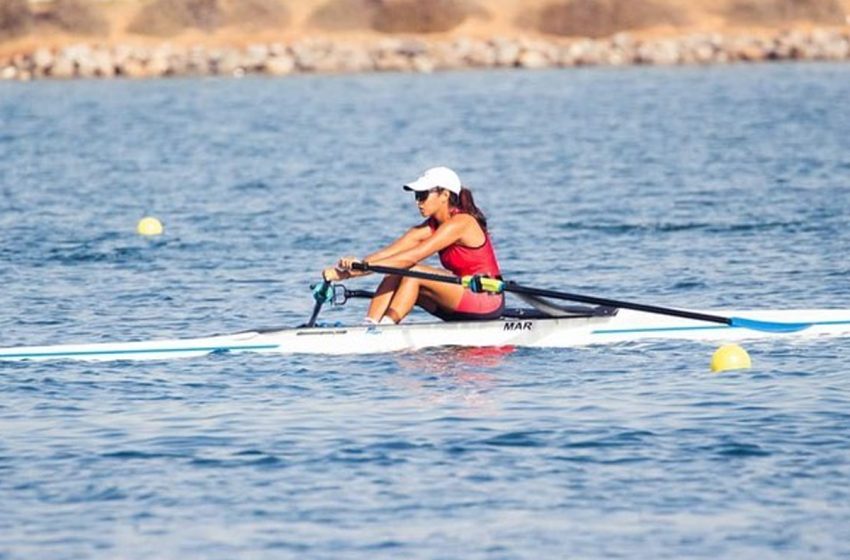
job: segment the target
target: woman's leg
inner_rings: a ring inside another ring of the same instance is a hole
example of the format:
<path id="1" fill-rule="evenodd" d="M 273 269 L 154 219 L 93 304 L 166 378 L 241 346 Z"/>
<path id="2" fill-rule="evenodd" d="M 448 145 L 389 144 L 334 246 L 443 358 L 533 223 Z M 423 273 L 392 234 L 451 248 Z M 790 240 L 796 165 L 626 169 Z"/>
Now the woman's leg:
<path id="1" fill-rule="evenodd" d="M 416 303 L 430 312 L 440 308 L 451 311 L 457 307 L 463 295 L 464 290 L 461 285 L 409 277 L 402 277 L 399 282 L 385 314 L 397 323 L 407 316 Z M 450 276 L 451 274 L 444 270 L 417 264 L 412 270 Z"/>
<path id="2" fill-rule="evenodd" d="M 375 295 L 372 299 L 366 316 L 377 323 L 381 320 L 388 309 L 397 289 L 398 289 L 401 277 L 396 275 L 388 275 L 383 278 L 376 291 Z"/>

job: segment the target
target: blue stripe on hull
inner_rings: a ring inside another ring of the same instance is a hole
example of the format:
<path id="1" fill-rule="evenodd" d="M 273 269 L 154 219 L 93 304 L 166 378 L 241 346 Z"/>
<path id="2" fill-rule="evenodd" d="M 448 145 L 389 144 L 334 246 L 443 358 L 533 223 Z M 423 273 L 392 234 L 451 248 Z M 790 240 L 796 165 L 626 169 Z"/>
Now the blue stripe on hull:
<path id="1" fill-rule="evenodd" d="M 714 325 L 708 325 L 704 326 L 672 327 L 637 328 L 627 329 L 601 329 L 592 331 L 592 334 L 596 334 L 603 335 L 607 334 L 652 333 L 675 332 L 716 330 L 733 329 L 747 329 L 747 327 L 740 326 Z M 825 321 L 809 323 L 810 326 L 821 326 L 850 325 L 850 320 L 840 320 L 838 321 Z"/>
<path id="2" fill-rule="evenodd" d="M 248 351 L 271 350 L 278 349 L 279 345 L 271 345 L 231 346 L 196 347 L 176 348 L 158 348 L 130 350 L 102 350 L 80 351 L 51 352 L 6 354 L 0 354 L 0 359 L 25 359 L 48 358 L 79 357 L 114 356 L 144 354 L 193 352 L 221 353 L 235 351 Z"/>

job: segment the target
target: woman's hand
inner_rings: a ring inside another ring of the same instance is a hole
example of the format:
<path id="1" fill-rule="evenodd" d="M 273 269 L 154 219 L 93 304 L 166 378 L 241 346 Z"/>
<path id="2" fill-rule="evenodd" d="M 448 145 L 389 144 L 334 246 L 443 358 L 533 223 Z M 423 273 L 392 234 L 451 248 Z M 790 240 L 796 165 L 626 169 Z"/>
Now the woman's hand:
<path id="1" fill-rule="evenodd" d="M 347 270 L 342 269 L 338 267 L 330 267 L 323 270 L 322 275 L 325 281 L 332 282 L 336 282 L 347 279 L 351 277 L 351 272 Z"/>
<path id="2" fill-rule="evenodd" d="M 356 262 L 360 262 L 361 258 L 348 256 L 342 258 L 338 261 L 337 268 L 348 271 L 352 270 L 352 264 Z"/>
<path id="3" fill-rule="evenodd" d="M 337 264 L 336 268 L 338 271 L 342 271 L 347 274 L 346 278 L 363 276 L 369 273 L 358 270 L 353 270 L 353 264 L 363 262 L 361 258 L 348 256 L 340 259 Z"/>
<path id="4" fill-rule="evenodd" d="M 323 278 L 327 281 L 334 282 L 364 275 L 368 273 L 361 271 L 356 271 L 352 269 L 353 263 L 357 263 L 362 262 L 361 258 L 348 256 L 340 259 L 335 267 L 326 268 L 323 272 Z"/>

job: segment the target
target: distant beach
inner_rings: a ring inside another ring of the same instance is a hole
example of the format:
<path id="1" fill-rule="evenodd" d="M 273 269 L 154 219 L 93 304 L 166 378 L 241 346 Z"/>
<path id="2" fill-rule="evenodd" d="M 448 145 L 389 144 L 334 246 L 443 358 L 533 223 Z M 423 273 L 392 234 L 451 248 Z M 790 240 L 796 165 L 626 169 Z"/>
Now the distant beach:
<path id="1" fill-rule="evenodd" d="M 705 34 L 642 41 L 624 32 L 605 40 L 548 41 L 527 38 L 482 40 L 463 38 L 434 42 L 416 38 L 387 38 L 372 44 L 354 44 L 321 39 L 307 39 L 288 44 L 278 42 L 253 44 L 246 47 L 182 46 L 167 43 L 152 47 L 121 44 L 108 46 L 82 43 L 58 48 L 40 47 L 31 52 L 16 54 L 0 60 L 0 76 L 7 80 L 25 80 L 51 78 L 147 78 L 214 75 L 239 77 L 250 74 L 283 75 L 309 73 L 355 73 L 383 71 L 428 73 L 436 71 L 478 68 L 514 68 L 535 69 L 589 66 L 722 64 L 726 63 L 798 60 L 850 61 L 850 31 L 814 30 L 785 32 L 763 37 Z"/>
<path id="2" fill-rule="evenodd" d="M 282 75 L 313 73 L 418 72 L 488 68 L 542 69 L 587 66 L 658 65 L 703 65 L 772 61 L 850 61 L 850 0 L 803 0 L 791 3 L 774 0 L 729 0 L 685 2 L 678 0 L 505 0 L 498 2 L 463 0 L 305 0 L 299 3 L 282 0 L 189 0 L 116 1 L 56 0 L 46 1 L 0 0 L 0 79 L 15 80 L 90 78 L 156 78 L 174 76 L 209 76 Z"/>

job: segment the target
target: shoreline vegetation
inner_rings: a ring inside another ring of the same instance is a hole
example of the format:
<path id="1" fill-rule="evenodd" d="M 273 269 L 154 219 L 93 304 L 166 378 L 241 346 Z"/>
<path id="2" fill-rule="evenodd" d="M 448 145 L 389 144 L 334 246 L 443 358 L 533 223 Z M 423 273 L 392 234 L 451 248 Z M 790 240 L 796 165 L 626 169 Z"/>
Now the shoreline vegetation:
<path id="1" fill-rule="evenodd" d="M 242 76 L 252 74 L 279 76 L 310 73 L 421 72 L 483 68 L 513 68 L 536 69 L 590 66 L 656 65 L 707 65 L 746 62 L 805 60 L 850 61 L 850 0 L 145 0 L 0 0 L 0 80 L 95 78 L 153 78 L 175 76 Z"/>

